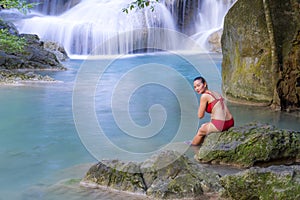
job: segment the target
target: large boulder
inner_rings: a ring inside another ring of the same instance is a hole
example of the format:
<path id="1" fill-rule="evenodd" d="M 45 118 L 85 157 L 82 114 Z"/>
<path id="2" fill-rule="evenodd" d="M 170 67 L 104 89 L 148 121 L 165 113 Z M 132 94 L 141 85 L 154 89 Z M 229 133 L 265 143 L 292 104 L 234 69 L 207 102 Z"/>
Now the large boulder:
<path id="1" fill-rule="evenodd" d="M 265 166 L 275 164 L 291 164 L 300 161 L 300 132 L 290 130 L 278 129 L 273 126 L 267 124 L 251 123 L 240 127 L 234 127 L 224 132 L 210 133 L 205 139 L 196 157 L 198 161 L 207 163 L 231 165 L 243 168 L 251 167 L 256 165 Z"/>
<path id="2" fill-rule="evenodd" d="M 164 199 L 196 198 L 201 196 L 205 193 L 212 193 L 222 190 L 218 180 L 220 176 L 214 172 L 204 168 L 194 162 L 174 151 L 166 151 L 155 155 L 141 163 L 128 162 L 124 162 L 117 160 L 109 160 L 100 162 L 91 167 L 84 178 L 81 182 L 81 185 L 94 188 L 101 187 L 109 187 L 114 189 L 146 195 L 153 198 Z"/>
<path id="3" fill-rule="evenodd" d="M 225 17 L 222 39 L 222 48 L 223 56 L 222 69 L 223 89 L 224 93 L 229 100 L 264 105 L 272 105 L 283 110 L 300 110 L 300 104 L 300 23 L 300 0 L 276 0 L 272 1 L 256 0 L 251 1 L 243 0 L 239 0 L 234 4 Z"/>
<path id="4" fill-rule="evenodd" d="M 272 166 L 268 168 L 261 168 L 255 167 L 236 174 L 231 175 L 227 175 L 221 178 L 220 181 L 225 190 L 223 196 L 229 199 L 236 200 L 248 200 L 252 199 L 269 200 L 274 199 L 289 200 L 293 200 L 300 199 L 300 165 L 295 165 L 293 166 Z"/>

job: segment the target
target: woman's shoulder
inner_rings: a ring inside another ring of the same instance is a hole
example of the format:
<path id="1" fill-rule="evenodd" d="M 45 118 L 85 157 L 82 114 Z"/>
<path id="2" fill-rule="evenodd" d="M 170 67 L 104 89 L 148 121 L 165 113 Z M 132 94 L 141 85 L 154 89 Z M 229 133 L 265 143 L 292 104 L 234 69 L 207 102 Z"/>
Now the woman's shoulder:
<path id="1" fill-rule="evenodd" d="M 204 92 L 201 96 L 201 100 L 204 100 L 209 101 L 211 97 L 211 94 L 208 92 Z"/>
<path id="2" fill-rule="evenodd" d="M 209 90 L 208 89 L 205 93 L 210 96 L 216 99 L 221 98 L 222 98 L 222 95 L 219 93 L 215 91 Z"/>

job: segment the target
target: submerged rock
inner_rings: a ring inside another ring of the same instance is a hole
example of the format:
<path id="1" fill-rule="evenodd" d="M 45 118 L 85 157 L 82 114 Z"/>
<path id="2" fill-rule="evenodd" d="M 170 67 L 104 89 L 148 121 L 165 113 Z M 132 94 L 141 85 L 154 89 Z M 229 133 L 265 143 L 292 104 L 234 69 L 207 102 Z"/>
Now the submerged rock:
<path id="1" fill-rule="evenodd" d="M 174 151 L 166 151 L 152 157 L 145 161 L 140 163 L 128 162 L 127 163 L 117 160 L 103 161 L 91 167 L 84 178 L 81 182 L 81 185 L 94 188 L 101 187 L 109 187 L 114 189 L 142 194 L 159 199 L 188 198 L 196 198 L 203 195 L 206 192 L 218 192 L 222 189 L 219 183 L 219 175 L 212 171 L 205 169 L 195 162 L 191 161 L 186 157 Z M 170 160 L 176 160 L 173 162 L 169 163 Z"/>
<path id="2" fill-rule="evenodd" d="M 233 175 L 227 175 L 221 178 L 220 181 L 222 185 L 225 189 L 224 192 L 224 196 L 230 199 L 237 200 L 245 199 L 243 200 L 254 199 L 267 200 L 274 199 L 291 200 L 300 199 L 300 168 L 299 164 L 294 166 L 272 166 L 268 168 L 261 168 L 255 167 Z"/>
<path id="3" fill-rule="evenodd" d="M 243 126 L 231 128 L 227 131 L 209 134 L 202 145 L 196 157 L 200 162 L 232 165 L 245 168 L 257 165 L 262 165 L 266 166 L 274 164 L 291 164 L 300 161 L 300 132 L 289 130 L 278 129 L 273 126 L 267 124 L 251 123 Z"/>

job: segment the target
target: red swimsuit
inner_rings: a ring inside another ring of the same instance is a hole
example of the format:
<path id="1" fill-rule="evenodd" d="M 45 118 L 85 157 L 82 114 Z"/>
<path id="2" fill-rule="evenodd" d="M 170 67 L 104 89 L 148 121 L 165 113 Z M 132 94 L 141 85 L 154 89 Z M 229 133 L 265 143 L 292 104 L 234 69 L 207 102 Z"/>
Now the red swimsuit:
<path id="1" fill-rule="evenodd" d="M 232 117 L 231 119 L 226 121 L 214 119 L 211 120 L 211 122 L 219 131 L 223 131 L 227 130 L 232 127 L 234 126 L 234 120 Z M 224 108 L 224 99 L 222 97 L 218 99 L 211 93 L 209 92 L 204 92 L 207 94 L 211 95 L 214 99 L 213 101 L 207 104 L 206 108 L 206 112 L 211 113 L 216 103 L 220 101 L 223 110 Z"/>

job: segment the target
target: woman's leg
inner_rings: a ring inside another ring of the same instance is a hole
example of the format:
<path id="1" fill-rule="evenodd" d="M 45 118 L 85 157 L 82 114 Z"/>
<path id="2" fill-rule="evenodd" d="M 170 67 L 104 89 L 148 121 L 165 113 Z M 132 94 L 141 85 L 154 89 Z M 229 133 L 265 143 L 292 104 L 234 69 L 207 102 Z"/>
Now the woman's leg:
<path id="1" fill-rule="evenodd" d="M 202 144 L 202 143 L 204 140 L 205 136 L 212 132 L 218 132 L 218 128 L 217 130 L 216 127 L 210 122 L 202 124 L 194 138 L 191 144 L 192 145 L 196 146 Z"/>

